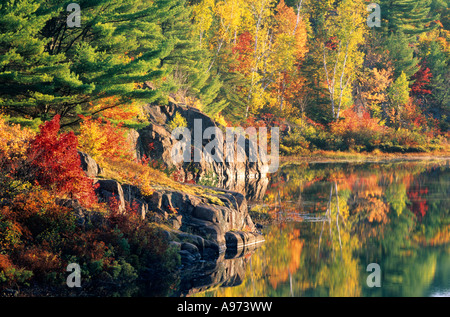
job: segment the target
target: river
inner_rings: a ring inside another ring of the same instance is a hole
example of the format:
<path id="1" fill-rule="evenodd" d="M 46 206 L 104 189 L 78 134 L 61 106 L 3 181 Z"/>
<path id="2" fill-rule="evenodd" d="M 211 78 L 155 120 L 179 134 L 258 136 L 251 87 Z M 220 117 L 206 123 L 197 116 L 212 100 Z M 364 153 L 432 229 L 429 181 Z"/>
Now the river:
<path id="1" fill-rule="evenodd" d="M 266 225 L 261 229 L 265 236 L 265 243 L 255 250 L 246 252 L 237 258 L 224 257 L 218 261 L 223 265 L 221 271 L 225 277 L 192 289 L 186 294 L 190 296 L 280 297 L 367 296 L 450 296 L 450 175 L 449 160 L 424 160 L 420 161 L 397 161 L 365 163 L 348 162 L 340 163 L 293 163 L 282 166 L 272 177 L 262 200 L 249 202 L 255 222 L 265 221 Z"/>

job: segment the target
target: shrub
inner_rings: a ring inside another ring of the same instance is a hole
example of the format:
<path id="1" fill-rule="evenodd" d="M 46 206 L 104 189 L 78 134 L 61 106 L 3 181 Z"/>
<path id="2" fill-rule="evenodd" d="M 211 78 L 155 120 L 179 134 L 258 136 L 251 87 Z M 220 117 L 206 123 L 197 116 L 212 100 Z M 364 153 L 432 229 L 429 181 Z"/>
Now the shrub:
<path id="1" fill-rule="evenodd" d="M 338 137 L 342 137 L 342 146 L 341 150 L 345 150 L 370 151 L 378 147 L 387 128 L 380 124 L 379 120 L 371 117 L 369 113 L 364 111 L 359 114 L 355 112 L 354 108 L 348 108 L 343 111 L 341 120 L 330 124 L 330 129 L 331 133 Z"/>
<path id="2" fill-rule="evenodd" d="M 182 128 L 187 127 L 187 120 L 178 112 L 177 112 L 172 120 L 168 123 L 168 127 L 172 130 L 174 130 L 177 128 L 184 127 Z"/>
<path id="3" fill-rule="evenodd" d="M 43 245 L 33 245 L 21 251 L 16 258 L 16 263 L 22 267 L 26 268 L 33 273 L 34 278 L 39 280 L 43 280 L 47 276 L 53 272 L 56 273 L 62 271 L 62 264 L 61 260 L 59 256 L 48 249 Z"/>
<path id="4" fill-rule="evenodd" d="M 95 159 L 101 161 L 106 158 L 115 159 L 122 159 L 131 160 L 133 157 L 133 152 L 132 145 L 127 138 L 128 134 L 127 129 L 123 128 L 121 123 L 114 125 L 108 120 L 102 120 L 101 118 L 95 119 L 88 117 L 80 116 L 83 120 L 80 126 L 80 133 L 78 137 L 79 141 L 79 148 L 83 151 L 90 154 Z"/>
<path id="5" fill-rule="evenodd" d="M 13 264 L 8 255 L 0 254 L 0 289 L 10 287 L 13 285 L 21 284 L 25 282 L 30 279 L 34 274 L 30 271 L 22 268 L 18 268 Z"/>
<path id="6" fill-rule="evenodd" d="M 71 198 L 78 199 L 80 203 L 86 206 L 91 206 L 97 201 L 93 187 L 92 180 L 88 178 L 82 170 L 80 158 L 77 151 L 78 143 L 77 138 L 73 132 L 59 134 L 60 126 L 59 121 L 60 117 L 57 114 L 52 120 L 41 125 L 39 134 L 31 141 L 27 152 L 27 156 L 34 171 L 35 180 L 43 187 L 49 189 L 54 189 L 63 195 L 67 195 Z"/>
<path id="7" fill-rule="evenodd" d="M 17 194 L 26 190 L 32 185 L 29 183 L 30 177 L 30 171 L 25 171 L 24 167 L 27 159 L 26 154 L 29 143 L 34 137 L 34 133 L 29 129 L 20 127 L 19 125 L 7 123 L 5 118 L 0 114 L 0 203 L 4 200 L 13 198 Z"/>
<path id="8" fill-rule="evenodd" d="M 387 132 L 384 136 L 384 141 L 380 145 L 380 149 L 386 152 L 427 152 L 430 148 L 428 142 L 428 138 L 423 134 L 405 129 L 400 128 L 399 130 L 391 129 L 387 130 Z"/>
<path id="9" fill-rule="evenodd" d="M 302 130 L 296 129 L 295 130 L 281 140 L 280 149 L 283 155 L 297 155 L 302 154 L 307 152 L 309 148 L 309 143 L 302 134 Z"/>

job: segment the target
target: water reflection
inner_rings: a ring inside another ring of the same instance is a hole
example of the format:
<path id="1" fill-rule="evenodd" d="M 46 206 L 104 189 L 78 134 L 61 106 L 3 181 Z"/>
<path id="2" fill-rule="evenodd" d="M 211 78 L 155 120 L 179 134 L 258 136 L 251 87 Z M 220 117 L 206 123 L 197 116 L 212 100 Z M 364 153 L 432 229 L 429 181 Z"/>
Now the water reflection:
<path id="1" fill-rule="evenodd" d="M 253 209 L 270 216 L 275 222 L 264 229 L 266 242 L 245 261 L 245 273 L 241 273 L 239 282 L 200 292 L 198 296 L 440 296 L 447 294 L 450 287 L 450 221 L 449 212 L 450 176 L 449 161 L 440 161 L 380 163 L 291 164 L 284 167 L 272 178 L 262 201 L 254 205 Z M 369 273 L 366 269 L 369 263 L 378 263 L 381 268 L 381 287 L 368 288 L 366 280 Z"/>

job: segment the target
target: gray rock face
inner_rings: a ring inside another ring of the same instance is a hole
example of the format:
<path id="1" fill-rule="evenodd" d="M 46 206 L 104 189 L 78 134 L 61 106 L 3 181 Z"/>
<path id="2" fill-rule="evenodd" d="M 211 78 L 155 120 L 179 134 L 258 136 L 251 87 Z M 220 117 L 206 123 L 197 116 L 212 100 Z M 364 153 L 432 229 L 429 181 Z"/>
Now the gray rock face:
<path id="1" fill-rule="evenodd" d="M 241 135 L 227 140 L 225 129 L 209 117 L 197 109 L 169 103 L 169 105 L 163 106 L 150 105 L 146 107 L 146 112 L 151 123 L 146 127 L 138 131 L 139 136 L 136 147 L 140 155 L 145 155 L 153 160 L 161 161 L 169 168 L 176 171 L 178 179 L 183 182 L 193 181 L 197 183 L 201 181 L 206 182 L 212 186 L 241 192 L 244 188 L 249 187 L 254 200 L 262 198 L 261 193 L 265 191 L 268 181 L 267 177 L 268 165 L 260 156 L 256 143 Z M 204 152 L 205 148 L 211 146 L 210 142 L 216 140 L 216 135 L 209 138 L 203 138 L 206 129 L 215 128 L 222 131 L 223 140 L 217 139 L 219 151 L 217 155 L 223 159 L 220 163 L 215 160 L 208 161 L 203 155 L 201 161 L 195 161 L 175 163 L 172 157 L 172 150 L 177 141 L 166 126 L 178 113 L 185 118 L 190 132 L 192 155 L 197 151 Z M 227 148 L 233 149 L 235 155 L 233 160 L 227 160 Z M 201 142 L 195 142 L 197 133 L 201 136 L 196 138 Z M 239 146 L 244 143 L 244 148 Z"/>
<path id="2" fill-rule="evenodd" d="M 263 237 L 256 233 L 256 228 L 248 213 L 247 201 L 243 194 L 226 190 L 220 190 L 216 189 L 216 193 L 210 195 L 221 200 L 223 205 L 212 204 L 205 198 L 171 190 L 163 190 L 154 192 L 151 201 L 152 209 L 157 211 L 164 216 L 164 220 L 177 219 L 175 230 L 179 230 L 191 233 L 214 243 L 220 251 L 224 251 L 228 249 L 240 249 L 249 244 L 254 244 L 264 241 Z M 203 251 L 203 246 L 198 248 Z"/>
<path id="3" fill-rule="evenodd" d="M 86 174 L 87 176 L 92 178 L 96 177 L 100 174 L 102 173 L 102 169 L 94 159 L 89 155 L 83 152 L 79 151 L 78 152 L 81 162 L 81 166 L 83 170 Z"/>
<path id="4" fill-rule="evenodd" d="M 117 203 L 117 208 L 120 213 L 125 212 L 125 202 L 123 190 L 121 184 L 115 180 L 95 180 L 94 185 L 98 184 L 98 187 L 96 189 L 97 195 L 101 200 L 105 202 L 110 203 L 115 199 Z"/>
<path id="5" fill-rule="evenodd" d="M 146 215 L 149 210 L 148 204 L 146 200 L 150 198 L 149 197 L 145 197 L 137 186 L 126 184 L 122 185 L 124 200 L 128 202 L 133 210 L 138 213 L 141 217 L 141 219 L 144 219 Z"/>

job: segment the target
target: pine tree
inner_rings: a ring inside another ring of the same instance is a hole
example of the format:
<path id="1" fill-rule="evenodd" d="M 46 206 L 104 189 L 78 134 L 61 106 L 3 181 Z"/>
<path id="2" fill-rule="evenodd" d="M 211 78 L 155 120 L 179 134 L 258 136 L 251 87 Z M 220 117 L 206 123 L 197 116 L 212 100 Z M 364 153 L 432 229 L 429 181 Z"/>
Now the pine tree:
<path id="1" fill-rule="evenodd" d="M 424 52 L 424 61 L 426 62 L 426 66 L 430 68 L 431 74 L 430 82 L 431 94 L 429 97 L 428 111 L 432 113 L 434 117 L 441 118 L 441 129 L 444 131 L 450 127 L 450 74 L 448 70 L 450 65 L 450 58 L 438 42 L 434 41 L 430 41 L 429 43 L 425 43 L 422 49 Z"/>
<path id="2" fill-rule="evenodd" d="M 438 26 L 431 23 L 439 18 L 439 15 L 431 10 L 432 0 L 423 0 L 419 1 L 415 0 L 380 0 L 379 2 L 381 9 L 382 29 L 384 33 L 389 34 L 398 32 L 402 32 L 409 37 L 432 30 L 434 28 Z"/>
<path id="3" fill-rule="evenodd" d="M 317 0 L 305 1 L 303 5 L 305 15 L 309 20 L 311 31 L 311 38 L 308 42 L 308 48 L 309 52 L 306 57 L 300 70 L 303 76 L 306 80 L 306 86 L 308 101 L 305 109 L 307 117 L 317 122 L 324 124 L 331 122 L 333 119 L 329 105 L 330 101 L 328 87 L 324 84 L 326 80 L 323 70 L 324 66 L 323 61 L 323 50 L 320 41 L 326 37 L 325 32 L 326 28 L 324 26 L 328 12 L 333 9 L 332 0 Z"/>
<path id="4" fill-rule="evenodd" d="M 78 99 L 73 96 L 73 92 L 84 96 L 94 91 L 94 85 L 82 82 L 71 70 L 71 65 L 63 53 L 53 53 L 46 49 L 51 43 L 51 39 L 40 35 L 40 31 L 43 30 L 49 20 L 54 19 L 54 14 L 47 12 L 38 13 L 41 4 L 30 0 L 22 1 L 8 1 L 0 5 L 0 106 L 10 113 L 21 116 L 31 120 L 35 118 L 50 119 L 52 111 L 64 105 L 77 105 Z"/>
<path id="5" fill-rule="evenodd" d="M 192 7 L 188 5 L 186 0 L 169 0 L 171 8 L 169 12 L 170 18 L 166 18 L 161 24 L 163 36 L 174 40 L 174 49 L 166 57 L 162 59 L 162 63 L 171 70 L 168 79 L 168 84 L 165 89 L 170 92 L 179 94 L 181 98 L 186 97 L 194 97 L 200 99 L 204 105 L 209 105 L 217 95 L 218 85 L 220 86 L 220 82 L 212 78 L 208 68 L 211 60 L 210 54 L 208 50 L 198 45 L 198 38 L 193 34 L 196 30 L 193 26 L 191 20 L 192 14 Z"/>
<path id="6" fill-rule="evenodd" d="M 241 63 L 239 59 L 240 55 L 230 47 L 227 47 L 221 50 L 221 54 L 217 60 L 215 69 L 220 76 L 222 84 L 217 97 L 218 100 L 225 100 L 226 102 L 222 110 L 223 114 L 231 121 L 237 123 L 245 119 L 245 111 L 247 99 L 245 93 L 248 89 L 248 82 L 245 73 L 242 72 Z M 240 43 L 240 35 L 236 41 Z M 211 110 L 213 110 L 213 106 L 211 106 Z"/>
<path id="7" fill-rule="evenodd" d="M 418 62 L 419 64 L 419 59 L 414 56 L 414 47 L 410 46 L 407 36 L 403 32 L 399 31 L 391 34 L 386 40 L 384 46 L 388 53 L 394 67 L 394 80 L 398 78 L 403 71 L 409 80 L 419 69 Z"/>
<path id="8" fill-rule="evenodd" d="M 0 49 L 3 57 L 0 72 L 0 104 L 11 114 L 46 120 L 56 114 L 61 115 L 62 121 L 72 123 L 78 120 L 77 114 L 90 114 L 90 104 L 98 99 L 113 96 L 120 96 L 116 106 L 125 104 L 136 98 L 150 102 L 158 99 L 164 91 L 164 76 L 171 70 L 163 64 L 163 60 L 180 45 L 175 38 L 164 34 L 164 26 L 173 18 L 175 13 L 183 10 L 179 3 L 169 0 L 150 2 L 142 0 L 103 0 L 99 1 L 83 0 L 78 2 L 81 8 L 82 23 L 80 28 L 70 28 L 67 23 L 68 13 L 63 1 L 37 1 L 25 0 L 20 2 L 9 0 L 1 8 Z M 148 81 L 154 82 L 157 89 L 143 89 L 142 83 Z"/>

